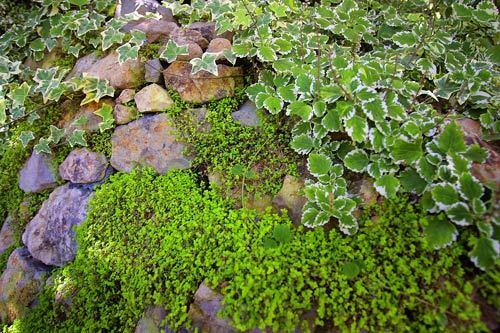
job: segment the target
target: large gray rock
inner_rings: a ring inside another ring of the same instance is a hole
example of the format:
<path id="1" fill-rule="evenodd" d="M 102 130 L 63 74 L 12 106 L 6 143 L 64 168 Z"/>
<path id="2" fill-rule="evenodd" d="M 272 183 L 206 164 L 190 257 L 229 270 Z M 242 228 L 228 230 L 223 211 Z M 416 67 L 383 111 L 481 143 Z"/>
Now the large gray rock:
<path id="1" fill-rule="evenodd" d="M 162 65 L 159 59 L 152 59 L 145 62 L 145 80 L 146 82 L 155 83 L 159 83 L 162 77 L 162 73 L 163 69 Z"/>
<path id="2" fill-rule="evenodd" d="M 218 77 L 205 71 L 201 71 L 195 74 L 191 74 L 192 65 L 188 62 L 180 61 L 174 61 L 163 73 L 166 85 L 176 90 L 184 101 L 192 103 L 204 103 L 213 100 L 217 100 L 225 97 L 234 95 L 235 89 L 242 86 L 244 82 L 242 69 L 238 67 L 231 67 L 220 64 L 218 65 Z"/>
<path id="3" fill-rule="evenodd" d="M 255 127 L 260 125 L 260 121 L 255 104 L 251 101 L 247 101 L 236 111 L 232 113 L 233 119 L 242 125 L 246 126 Z"/>
<path id="4" fill-rule="evenodd" d="M 72 150 L 70 153 L 59 167 L 59 173 L 62 179 L 68 180 L 73 183 L 91 183 L 99 181 L 103 179 L 106 173 L 106 170 L 108 166 L 108 162 L 104 154 L 90 151 L 86 148 Z"/>
<path id="5" fill-rule="evenodd" d="M 0 231 L 0 254 L 1 254 L 14 244 L 14 231 L 12 227 L 12 219 L 9 215 L 5 220 Z"/>
<path id="6" fill-rule="evenodd" d="M 125 104 L 133 100 L 135 95 L 135 90 L 131 89 L 124 89 L 116 99 L 115 102 L 118 104 Z"/>
<path id="7" fill-rule="evenodd" d="M 6 268 L 0 279 L 0 318 L 3 323 L 10 323 L 24 315 L 28 307 L 35 301 L 37 296 L 42 289 L 47 275 L 50 268 L 32 257 L 26 248 L 22 247 L 14 250 L 9 257 Z"/>
<path id="8" fill-rule="evenodd" d="M 199 287 L 194 296 L 194 301 L 190 306 L 188 316 L 193 323 L 193 325 L 203 332 L 206 333 L 225 333 L 236 332 L 236 330 L 231 326 L 227 320 L 218 317 L 218 312 L 222 309 L 223 305 L 222 304 L 223 296 L 210 288 L 203 282 Z"/>
<path id="9" fill-rule="evenodd" d="M 297 225 L 301 224 L 302 209 L 305 204 L 307 200 L 301 193 L 301 191 L 304 186 L 304 180 L 287 174 L 283 182 L 283 186 L 274 198 L 272 202 L 274 207 L 281 209 L 286 209 L 289 217 Z"/>
<path id="10" fill-rule="evenodd" d="M 103 58 L 95 62 L 88 70 L 84 72 L 90 76 L 109 81 L 110 86 L 119 89 L 136 88 L 142 84 L 144 80 L 144 64 L 138 59 L 130 59 L 122 64 L 119 63 L 118 58 L 118 54 L 115 50 Z"/>
<path id="11" fill-rule="evenodd" d="M 149 12 L 152 13 L 157 13 L 162 15 L 162 20 L 169 21 L 174 21 L 173 15 L 171 10 L 165 7 L 160 5 L 161 1 L 149 0 L 119 0 L 115 12 L 115 17 L 120 17 L 131 13 L 135 11 L 143 15 Z"/>
<path id="12" fill-rule="evenodd" d="M 203 37 L 207 40 L 209 41 L 216 37 L 216 23 L 214 22 L 194 22 L 187 27 L 188 29 L 193 30 L 200 32 Z"/>
<path id="13" fill-rule="evenodd" d="M 88 190 L 70 184 L 66 184 L 55 189 L 50 195 L 48 199 L 44 201 L 37 215 L 28 223 L 22 237 L 22 241 L 27 247 L 32 256 L 47 265 L 58 266 L 62 266 L 74 259 L 77 247 L 74 227 L 79 224 L 85 219 L 87 210 L 87 204 L 92 192 Z"/>
<path id="14" fill-rule="evenodd" d="M 171 121 L 165 113 L 152 116 L 145 116 L 128 124 L 117 127 L 112 137 L 112 148 L 111 165 L 117 170 L 129 172 L 136 166 L 152 166 L 158 173 L 164 173 L 170 169 L 179 168 L 190 168 L 190 159 L 183 155 L 184 145 L 176 141 L 176 130 Z"/>
<path id="15" fill-rule="evenodd" d="M 136 94 L 134 98 L 137 106 L 138 111 L 142 113 L 149 112 L 161 112 L 166 110 L 170 108 L 174 103 L 169 94 L 165 89 L 158 85 L 153 83 L 147 86 L 142 89 Z"/>
<path id="16" fill-rule="evenodd" d="M 91 53 L 78 59 L 75 64 L 71 72 L 66 76 L 65 80 L 67 81 L 74 77 L 80 76 L 84 73 L 89 71 L 91 68 L 99 59 L 96 54 L 97 53 Z"/>
<path id="17" fill-rule="evenodd" d="M 171 37 L 172 33 L 178 29 L 177 23 L 162 20 L 158 20 L 153 18 L 142 18 L 140 19 L 129 23 L 122 29 L 126 32 L 130 32 L 132 30 L 139 30 L 145 33 L 148 43 L 153 43 L 157 41 L 165 41 Z"/>
<path id="18" fill-rule="evenodd" d="M 116 122 L 116 124 L 121 125 L 126 124 L 138 118 L 139 114 L 136 108 L 124 105 L 118 104 L 114 106 L 113 115 Z"/>
<path id="19" fill-rule="evenodd" d="M 39 154 L 33 151 L 33 152 L 20 171 L 19 176 L 19 186 L 24 192 L 31 193 L 37 193 L 49 188 L 54 188 L 57 184 L 57 180 L 55 172 L 51 169 L 51 159 L 49 155 L 43 154 Z"/>

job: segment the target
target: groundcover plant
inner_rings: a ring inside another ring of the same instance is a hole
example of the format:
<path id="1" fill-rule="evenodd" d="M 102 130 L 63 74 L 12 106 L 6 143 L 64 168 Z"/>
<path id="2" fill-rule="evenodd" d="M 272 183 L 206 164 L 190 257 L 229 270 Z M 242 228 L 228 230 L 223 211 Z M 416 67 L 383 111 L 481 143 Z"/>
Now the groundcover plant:
<path id="1" fill-rule="evenodd" d="M 474 332 L 498 330 L 499 242 L 500 21 L 496 2 L 491 0 L 183 0 L 25 0 L 0 4 L 0 264 L 0 318 L 4 332 L 297 332 L 415 332 Z"/>

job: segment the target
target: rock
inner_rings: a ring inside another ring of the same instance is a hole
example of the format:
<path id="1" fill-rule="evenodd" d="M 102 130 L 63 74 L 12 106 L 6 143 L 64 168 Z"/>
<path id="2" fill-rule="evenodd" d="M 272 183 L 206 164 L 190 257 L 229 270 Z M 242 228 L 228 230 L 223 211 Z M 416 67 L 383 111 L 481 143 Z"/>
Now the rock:
<path id="1" fill-rule="evenodd" d="M 201 33 L 201 34 L 207 41 L 211 41 L 216 35 L 216 23 L 214 22 L 194 22 L 187 27 L 188 29 L 197 31 Z"/>
<path id="2" fill-rule="evenodd" d="M 37 193 L 49 188 L 54 188 L 57 184 L 57 180 L 55 172 L 51 169 L 51 157 L 46 154 L 39 154 L 33 151 L 31 155 L 22 168 L 19 173 L 19 186 L 24 192 L 31 193 Z"/>
<path id="3" fill-rule="evenodd" d="M 203 36 L 199 31 L 183 28 L 178 28 L 172 32 L 170 37 L 179 45 L 187 45 L 193 43 L 198 44 L 204 51 L 208 46 L 209 42 Z"/>
<path id="4" fill-rule="evenodd" d="M 307 200 L 300 192 L 304 185 L 304 180 L 287 174 L 283 181 L 283 186 L 274 198 L 272 202 L 273 206 L 279 209 L 287 209 L 288 215 L 295 225 L 300 225 L 301 222 L 302 209 Z"/>
<path id="5" fill-rule="evenodd" d="M 146 82 L 155 83 L 159 83 L 162 77 L 162 74 L 163 68 L 159 59 L 152 59 L 145 62 L 145 80 Z"/>
<path id="6" fill-rule="evenodd" d="M 134 98 L 137 106 L 138 111 L 142 113 L 149 112 L 162 112 L 170 108 L 174 103 L 169 94 L 165 89 L 158 85 L 153 83 L 147 86 L 142 89 L 136 94 Z"/>
<path id="7" fill-rule="evenodd" d="M 126 105 L 117 104 L 114 108 L 113 115 L 117 124 L 120 125 L 126 124 L 138 118 L 139 113 L 135 107 L 125 106 Z"/>
<path id="8" fill-rule="evenodd" d="M 124 90 L 123 90 L 115 101 L 118 104 L 125 104 L 133 100 L 135 95 L 135 90 L 131 89 L 126 89 Z"/>
<path id="9" fill-rule="evenodd" d="M 215 100 L 234 95 L 235 89 L 242 86 L 244 82 L 243 77 L 243 70 L 238 67 L 231 67 L 219 64 L 218 69 L 219 76 L 215 76 L 207 72 L 203 71 L 193 75 L 191 73 L 192 66 L 189 62 L 175 61 L 163 72 L 166 84 L 178 92 L 184 101 L 194 103 L 204 103 L 211 100 Z"/>
<path id="10" fill-rule="evenodd" d="M 121 65 L 118 61 L 118 53 L 115 51 L 94 63 L 85 73 L 90 76 L 109 81 L 109 85 L 115 88 L 120 89 L 135 88 L 139 86 L 143 83 L 144 73 L 144 64 L 138 59 L 129 59 Z"/>
<path id="11" fill-rule="evenodd" d="M 482 139 L 481 126 L 479 122 L 468 118 L 464 118 L 457 121 L 457 122 L 461 127 L 464 133 L 465 140 L 468 145 L 476 143 L 488 151 L 488 157 L 484 163 L 472 163 L 472 172 L 473 176 L 483 183 L 491 188 L 496 189 L 500 188 L 500 153 L 498 144 L 486 142 Z"/>
<path id="12" fill-rule="evenodd" d="M 375 189 L 372 180 L 366 177 L 360 179 L 353 182 L 352 186 L 353 192 L 359 196 L 362 200 L 364 205 L 368 205 L 375 204 L 379 195 Z"/>
<path id="13" fill-rule="evenodd" d="M 184 145 L 176 141 L 175 133 L 176 131 L 167 115 L 163 113 L 155 115 L 142 117 L 126 125 L 118 126 L 112 136 L 112 148 L 111 165 L 117 170 L 129 172 L 136 166 L 140 165 L 153 167 L 157 172 L 162 173 L 175 168 L 190 168 L 190 160 L 183 155 Z"/>
<path id="14" fill-rule="evenodd" d="M 105 97 L 99 100 L 99 102 L 91 102 L 87 104 L 80 106 L 78 111 L 75 114 L 72 110 L 68 113 L 64 115 L 63 123 L 63 127 L 65 130 L 65 135 L 68 136 L 72 134 L 77 129 L 86 131 L 87 132 L 95 132 L 99 130 L 99 125 L 103 119 L 94 113 L 96 111 L 100 109 L 105 104 L 107 104 L 114 108 L 114 103 L 113 99 Z M 86 118 L 85 124 L 75 124 L 75 121 L 81 118 L 82 116 Z"/>
<path id="15" fill-rule="evenodd" d="M 138 30 L 142 31 L 146 34 L 147 42 L 149 43 L 153 43 L 157 41 L 165 41 L 171 37 L 172 33 L 178 29 L 177 23 L 151 18 L 142 18 L 135 21 L 130 22 L 123 27 L 123 31 L 128 32 L 132 30 Z"/>
<path id="16" fill-rule="evenodd" d="M 167 313 L 163 307 L 159 306 L 150 306 L 146 311 L 139 321 L 135 329 L 135 333 L 160 333 L 160 328 L 161 324 Z"/>
<path id="17" fill-rule="evenodd" d="M 222 304 L 223 296 L 211 289 L 203 282 L 199 287 L 194 296 L 194 301 L 190 306 L 188 314 L 189 319 L 193 322 L 193 325 L 205 333 L 223 333 L 236 332 L 236 330 L 230 325 L 228 321 L 217 316 L 218 312 L 222 309 Z"/>
<path id="18" fill-rule="evenodd" d="M 211 40 L 209 45 L 206 51 L 208 53 L 219 53 L 219 54 L 216 59 L 225 59 L 223 52 L 227 50 L 231 50 L 232 45 L 230 41 L 224 38 L 216 38 L 212 40 Z"/>
<path id="19" fill-rule="evenodd" d="M 248 126 L 255 127 L 260 125 L 260 121 L 259 116 L 257 112 L 257 109 L 254 103 L 249 100 L 243 104 L 238 110 L 232 113 L 233 119 L 239 123 L 244 126 Z"/>
<path id="20" fill-rule="evenodd" d="M 90 69 L 99 59 L 96 54 L 97 53 L 91 53 L 87 55 L 78 59 L 75 64 L 71 72 L 66 76 L 65 81 L 69 81 L 71 78 L 75 77 L 80 76 L 84 73 L 89 71 Z"/>
<path id="21" fill-rule="evenodd" d="M 38 213 L 28 224 L 22 237 L 22 241 L 27 247 L 32 256 L 47 265 L 57 266 L 61 266 L 73 260 L 76 252 L 77 244 L 75 238 L 75 233 L 74 226 L 79 224 L 86 218 L 87 204 L 88 200 L 92 192 L 70 184 L 66 184 L 55 189 L 50 195 L 48 199 L 44 201 Z"/>
<path id="22" fill-rule="evenodd" d="M 99 181 L 104 178 L 108 164 L 108 162 L 104 154 L 90 151 L 86 148 L 80 148 L 72 151 L 70 153 L 59 167 L 59 173 L 62 179 L 68 180 L 73 183 L 91 183 Z"/>
<path id="23" fill-rule="evenodd" d="M 1 254 L 14 244 L 14 231 L 12 225 L 12 219 L 9 215 L 5 220 L 0 231 L 0 254 Z"/>
<path id="24" fill-rule="evenodd" d="M 14 250 L 11 254 L 7 263 L 6 269 L 0 278 L 0 318 L 3 323 L 12 323 L 15 319 L 23 316 L 30 305 L 35 301 L 37 296 L 42 290 L 49 268 L 42 263 L 32 257 L 26 248 L 22 247 Z"/>
<path id="25" fill-rule="evenodd" d="M 174 22 L 173 14 L 171 10 L 163 6 L 161 6 L 159 2 L 154 0 L 119 0 L 115 12 L 115 17 L 120 17 L 132 13 L 136 10 L 139 14 L 143 15 L 149 12 L 154 13 L 158 13 L 162 15 L 162 20 Z"/>

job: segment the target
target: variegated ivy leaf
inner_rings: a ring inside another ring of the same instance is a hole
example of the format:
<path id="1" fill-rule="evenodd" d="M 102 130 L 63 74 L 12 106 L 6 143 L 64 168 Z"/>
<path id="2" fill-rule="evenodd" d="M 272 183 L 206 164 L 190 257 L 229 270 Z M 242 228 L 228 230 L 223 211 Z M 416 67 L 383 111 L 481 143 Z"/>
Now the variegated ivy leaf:
<path id="1" fill-rule="evenodd" d="M 479 268 L 483 270 L 487 270 L 493 268 L 495 264 L 498 259 L 500 251 L 500 245 L 498 241 L 490 238 L 480 237 L 476 243 L 473 249 L 469 254 L 473 263 Z"/>
<path id="2" fill-rule="evenodd" d="M 31 88 L 31 87 L 27 82 L 23 82 L 21 85 L 17 86 L 14 88 L 12 88 L 7 96 L 12 100 L 14 105 L 24 105 L 25 100 L 28 95 Z"/>
<path id="3" fill-rule="evenodd" d="M 6 109 L 6 101 L 4 98 L 0 98 L 0 125 L 4 124 L 5 123 L 7 118 Z"/>
<path id="4" fill-rule="evenodd" d="M 85 48 L 84 47 L 82 44 L 75 44 L 77 45 L 72 45 L 68 47 L 68 53 L 72 55 L 76 58 L 78 58 L 81 50 Z"/>
<path id="5" fill-rule="evenodd" d="M 217 53 L 211 53 L 205 52 L 202 56 L 202 58 L 195 58 L 190 61 L 190 62 L 192 66 L 191 74 L 195 74 L 203 70 L 204 71 L 208 72 L 216 76 L 218 76 L 218 68 L 216 62 L 217 57 Z"/>
<path id="6" fill-rule="evenodd" d="M 368 166 L 369 160 L 368 156 L 364 150 L 362 149 L 355 149 L 351 151 L 344 157 L 344 163 L 347 168 L 353 171 L 357 172 L 361 172 L 365 171 L 366 167 Z"/>
<path id="7" fill-rule="evenodd" d="M 20 133 L 19 138 L 19 139 L 24 147 L 26 147 L 30 141 L 34 140 L 34 135 L 32 131 L 24 131 Z"/>
<path id="8" fill-rule="evenodd" d="M 166 46 L 159 56 L 161 58 L 159 59 L 164 59 L 168 62 L 170 63 L 176 60 L 179 55 L 188 55 L 189 53 L 188 49 L 188 45 L 179 45 L 174 41 L 171 38 L 166 45 Z"/>
<path id="9" fill-rule="evenodd" d="M 130 32 L 131 36 L 129 43 L 140 46 L 144 44 L 146 40 L 147 37 L 145 32 L 142 32 L 144 31 L 134 29 Z"/>
<path id="10" fill-rule="evenodd" d="M 60 129 L 57 127 L 53 125 L 50 125 L 50 135 L 48 139 L 51 143 L 56 144 L 58 144 L 63 137 L 64 135 L 64 129 Z"/>
<path id="11" fill-rule="evenodd" d="M 389 174 L 382 176 L 375 181 L 374 186 L 378 193 L 379 193 L 386 198 L 391 198 L 395 197 L 400 185 L 400 183 L 398 179 L 394 176 Z"/>
<path id="12" fill-rule="evenodd" d="M 313 138 L 306 134 L 302 134 L 294 136 L 293 137 L 290 144 L 290 145 L 297 153 L 302 154 L 306 154 L 310 152 L 314 147 L 315 149 L 315 143 Z"/>
<path id="13" fill-rule="evenodd" d="M 237 57 L 233 50 L 224 50 L 223 53 L 223 57 L 228 61 L 234 66 L 236 63 Z"/>
<path id="14" fill-rule="evenodd" d="M 102 40 L 102 50 L 105 51 L 113 45 L 116 44 L 120 44 L 122 43 L 125 36 L 125 34 L 117 29 L 113 28 L 114 27 L 109 27 L 109 28 L 101 32 Z"/>
<path id="15" fill-rule="evenodd" d="M 42 38 L 38 38 L 29 43 L 30 49 L 35 52 L 43 52 L 45 49 L 45 44 Z"/>
<path id="16" fill-rule="evenodd" d="M 308 169 L 312 176 L 319 177 L 328 174 L 332 166 L 332 162 L 330 158 L 327 156 L 323 154 L 317 153 L 313 153 L 308 155 Z"/>
<path id="17" fill-rule="evenodd" d="M 77 129 L 69 136 L 68 141 L 69 145 L 72 147 L 79 145 L 80 146 L 87 146 L 87 143 L 84 136 L 85 136 L 85 131 Z"/>
<path id="18" fill-rule="evenodd" d="M 51 150 L 49 145 L 51 142 L 49 138 L 41 138 L 37 144 L 33 147 L 34 151 L 38 154 L 44 153 L 51 154 Z"/>
<path id="19" fill-rule="evenodd" d="M 136 59 L 138 58 L 140 46 L 138 45 L 131 45 L 130 43 L 126 43 L 118 48 L 117 47 L 118 56 L 118 60 L 120 64 L 124 64 L 127 60 L 132 59 Z"/>
<path id="20" fill-rule="evenodd" d="M 104 103 L 102 107 L 93 113 L 101 117 L 102 119 L 101 123 L 99 125 L 100 132 L 104 132 L 104 131 L 113 127 L 114 121 L 113 112 L 113 108 L 111 105 Z"/>
<path id="21" fill-rule="evenodd" d="M 402 32 L 395 33 L 392 37 L 392 41 L 397 45 L 401 47 L 415 47 L 418 41 L 418 36 L 413 32 L 402 31 Z"/>
<path id="22" fill-rule="evenodd" d="M 430 247 L 434 249 L 438 249 L 446 247 L 450 245 L 457 240 L 458 232 L 456 227 L 451 223 L 445 219 L 440 218 L 435 216 L 430 217 L 428 225 L 424 229 L 425 234 L 427 242 Z"/>

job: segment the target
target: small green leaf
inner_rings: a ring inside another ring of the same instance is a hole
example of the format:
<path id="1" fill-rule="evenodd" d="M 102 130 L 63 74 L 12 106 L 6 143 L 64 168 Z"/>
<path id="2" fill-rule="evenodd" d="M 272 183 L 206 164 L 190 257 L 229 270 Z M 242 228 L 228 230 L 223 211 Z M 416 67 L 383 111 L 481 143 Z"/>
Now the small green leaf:
<path id="1" fill-rule="evenodd" d="M 24 103 L 29 93 L 31 87 L 27 82 L 23 82 L 22 84 L 10 90 L 8 97 L 12 99 L 13 102 L 17 105 L 24 105 Z"/>
<path id="2" fill-rule="evenodd" d="M 443 131 L 437 140 L 437 144 L 440 150 L 444 153 L 450 152 L 455 153 L 463 152 L 467 149 L 464 139 L 463 133 L 459 125 L 455 122 L 450 122 L 452 123 L 447 124 Z"/>
<path id="3" fill-rule="evenodd" d="M 285 244 L 289 242 L 292 236 L 291 232 L 290 227 L 289 225 L 281 224 L 275 226 L 273 232 L 273 236 L 275 240 L 282 244 Z"/>
<path id="4" fill-rule="evenodd" d="M 400 185 L 399 181 L 395 176 L 391 175 L 383 175 L 375 181 L 374 186 L 377 191 L 378 192 L 383 196 L 387 198 L 391 198 L 395 197 Z"/>
<path id="5" fill-rule="evenodd" d="M 360 271 L 360 268 L 356 262 L 350 261 L 352 262 L 348 262 L 344 263 L 341 267 L 341 273 L 350 279 L 354 278 L 359 275 Z"/>
<path id="6" fill-rule="evenodd" d="M 408 142 L 401 139 L 397 139 L 394 145 L 392 150 L 392 154 L 393 158 L 397 161 L 404 161 L 409 164 L 411 164 L 416 161 L 419 160 L 422 155 L 422 140 L 418 140 L 414 142 Z"/>
<path id="7" fill-rule="evenodd" d="M 434 249 L 438 249 L 446 247 L 450 245 L 457 240 L 458 232 L 456 227 L 451 223 L 445 219 L 441 219 L 431 215 L 429 223 L 425 228 L 425 234 L 428 244 Z"/>
<path id="8" fill-rule="evenodd" d="M 459 186 L 460 192 L 465 199 L 472 200 L 476 198 L 479 199 L 483 195 L 484 189 L 480 182 L 476 179 L 470 174 L 464 172 L 459 180 Z"/>
<path id="9" fill-rule="evenodd" d="M 456 224 L 462 226 L 466 226 L 471 224 L 473 219 L 472 215 L 469 210 L 468 206 L 465 203 L 461 202 L 457 202 L 449 207 L 446 211 L 447 216 Z"/>
<path id="10" fill-rule="evenodd" d="M 345 128 L 349 136 L 356 142 L 362 142 L 366 139 L 368 132 L 368 125 L 365 119 L 362 118 L 356 115 L 355 115 L 349 119 L 348 118 L 345 122 Z"/>
<path id="11" fill-rule="evenodd" d="M 449 183 L 441 183 L 434 186 L 431 191 L 432 197 L 437 204 L 445 207 L 457 203 L 459 199 L 457 190 Z"/>
<path id="12" fill-rule="evenodd" d="M 328 174 L 332 166 L 332 162 L 330 158 L 327 156 L 323 154 L 315 153 L 313 153 L 308 156 L 308 169 L 311 174 L 316 177 L 320 177 L 319 176 Z"/>
<path id="13" fill-rule="evenodd" d="M 51 150 L 49 146 L 50 141 L 51 140 L 46 138 L 42 138 L 38 141 L 40 142 L 33 147 L 35 152 L 38 154 L 44 153 L 51 154 Z"/>
<path id="14" fill-rule="evenodd" d="M 277 114 L 282 110 L 283 106 L 283 101 L 279 98 L 274 96 L 270 96 L 264 100 L 264 107 L 272 114 Z"/>
<path id="15" fill-rule="evenodd" d="M 406 192 L 421 194 L 427 186 L 427 182 L 423 179 L 420 176 L 414 169 L 410 168 L 400 173 L 399 178 L 401 184 Z"/>
<path id="16" fill-rule="evenodd" d="M 486 160 L 488 156 L 488 154 L 487 150 L 482 148 L 479 144 L 473 144 L 469 146 L 467 150 L 464 154 L 465 157 L 474 162 L 480 163 L 484 163 Z"/>
<path id="17" fill-rule="evenodd" d="M 494 267 L 496 260 L 498 259 L 500 247 L 498 241 L 490 238 L 481 237 L 477 242 L 473 249 L 469 254 L 473 263 L 479 268 L 486 271 Z"/>
<path id="18" fill-rule="evenodd" d="M 138 57 L 140 46 L 138 45 L 133 45 L 133 46 L 129 43 L 127 43 L 117 48 L 118 56 L 118 60 L 120 64 L 124 64 L 127 60 L 132 59 L 137 59 Z"/>
<path id="19" fill-rule="evenodd" d="M 35 138 L 33 132 L 31 131 L 24 131 L 20 133 L 19 138 L 24 148 L 25 147 L 26 147 L 30 141 L 31 141 Z"/>
<path id="20" fill-rule="evenodd" d="M 336 109 L 330 109 L 323 118 L 322 120 L 322 124 L 324 128 L 331 132 L 334 132 L 342 130 L 340 116 L 338 110 Z"/>
<path id="21" fill-rule="evenodd" d="M 269 46 L 265 45 L 261 45 L 257 50 L 257 56 L 263 61 L 273 61 L 277 59 L 276 54 L 274 50 Z"/>
<path id="22" fill-rule="evenodd" d="M 81 130 L 75 130 L 70 136 L 68 139 L 68 143 L 69 143 L 71 147 L 73 147 L 77 145 L 82 146 L 87 146 L 87 143 L 84 136 L 85 135 L 85 131 Z"/>
<path id="23" fill-rule="evenodd" d="M 51 143 L 56 144 L 58 144 L 64 135 L 64 129 L 60 129 L 57 127 L 53 125 L 50 125 L 50 135 L 48 139 Z"/>
<path id="24" fill-rule="evenodd" d="M 306 154 L 310 151 L 315 147 L 313 138 L 306 134 L 299 134 L 301 135 L 294 136 L 290 144 L 290 145 L 297 153 L 302 154 Z"/>
<path id="25" fill-rule="evenodd" d="M 344 157 L 344 162 L 346 167 L 351 170 L 357 172 L 361 172 L 365 171 L 366 167 L 368 166 L 369 160 L 368 156 L 364 150 L 360 149 L 355 149 L 351 151 Z"/>
<path id="26" fill-rule="evenodd" d="M 304 102 L 300 101 L 295 101 L 291 103 L 290 103 L 287 109 L 289 115 L 296 115 L 300 117 L 303 121 L 307 121 L 311 119 L 313 114 L 313 113 L 312 107 Z"/>

